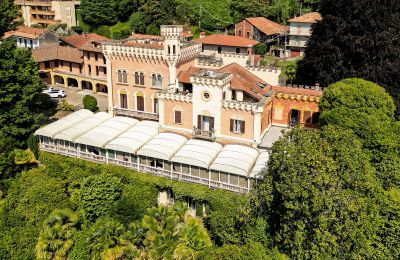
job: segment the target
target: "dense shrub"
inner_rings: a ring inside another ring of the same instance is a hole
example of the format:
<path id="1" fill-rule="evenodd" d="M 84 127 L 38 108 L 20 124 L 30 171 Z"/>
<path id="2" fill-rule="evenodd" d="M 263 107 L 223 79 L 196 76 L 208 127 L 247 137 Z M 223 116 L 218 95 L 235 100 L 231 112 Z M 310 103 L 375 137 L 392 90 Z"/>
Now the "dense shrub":
<path id="1" fill-rule="evenodd" d="M 75 106 L 69 103 L 68 102 L 66 99 L 61 99 L 63 100 L 60 100 L 58 104 L 57 109 L 63 111 L 73 111 L 75 110 Z"/>
<path id="2" fill-rule="evenodd" d="M 71 26 L 70 29 L 78 34 L 82 34 L 83 30 L 84 29 L 80 26 Z"/>
<path id="3" fill-rule="evenodd" d="M 111 38 L 112 31 L 111 30 L 109 26 L 103 25 L 95 29 L 95 33 L 96 33 L 105 37 L 110 38 Z"/>
<path id="4" fill-rule="evenodd" d="M 84 108 L 94 112 L 98 110 L 97 103 L 97 102 L 96 98 L 90 95 L 85 95 L 83 99 L 83 102 Z"/>
<path id="5" fill-rule="evenodd" d="M 257 54 L 263 56 L 267 51 L 267 45 L 264 43 L 260 43 L 255 46 L 256 50 L 255 49 L 256 53 Z"/>

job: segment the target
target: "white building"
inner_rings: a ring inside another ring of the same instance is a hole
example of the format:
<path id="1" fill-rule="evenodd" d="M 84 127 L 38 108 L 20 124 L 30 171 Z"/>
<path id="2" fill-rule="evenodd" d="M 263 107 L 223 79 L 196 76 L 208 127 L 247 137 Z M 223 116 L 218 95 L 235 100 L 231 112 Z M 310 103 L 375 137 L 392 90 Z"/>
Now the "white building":
<path id="1" fill-rule="evenodd" d="M 3 38 L 6 39 L 10 38 L 15 40 L 18 48 L 24 48 L 33 49 L 41 47 L 45 47 L 58 46 L 59 42 L 59 38 L 56 34 L 43 29 L 34 28 L 28 27 L 20 26 L 12 31 L 6 32 Z"/>
<path id="2" fill-rule="evenodd" d="M 313 12 L 288 20 L 290 24 L 289 41 L 288 48 L 290 51 L 290 56 L 293 57 L 304 56 L 304 51 L 306 47 L 308 39 L 311 35 L 312 31 L 312 25 L 316 23 L 322 19 L 320 14 L 317 12 Z"/>

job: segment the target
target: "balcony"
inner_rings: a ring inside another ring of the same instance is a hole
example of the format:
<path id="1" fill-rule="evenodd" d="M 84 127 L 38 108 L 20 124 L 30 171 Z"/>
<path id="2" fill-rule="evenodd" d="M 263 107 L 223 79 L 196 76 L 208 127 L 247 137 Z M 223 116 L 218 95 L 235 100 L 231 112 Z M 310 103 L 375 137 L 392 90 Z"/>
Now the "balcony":
<path id="1" fill-rule="evenodd" d="M 30 10 L 31 15 L 46 15 L 55 16 L 55 11 L 47 10 Z"/>
<path id="2" fill-rule="evenodd" d="M 215 141 L 215 132 L 214 130 L 210 130 L 208 131 L 200 129 L 196 127 L 194 127 L 193 130 L 193 138 L 202 139 L 210 141 Z"/>
<path id="3" fill-rule="evenodd" d="M 114 108 L 113 110 L 115 115 L 132 117 L 135 118 L 142 120 L 148 120 L 157 121 L 159 120 L 159 116 L 157 113 L 153 113 L 141 111 L 127 109 L 123 108 L 115 107 Z"/>

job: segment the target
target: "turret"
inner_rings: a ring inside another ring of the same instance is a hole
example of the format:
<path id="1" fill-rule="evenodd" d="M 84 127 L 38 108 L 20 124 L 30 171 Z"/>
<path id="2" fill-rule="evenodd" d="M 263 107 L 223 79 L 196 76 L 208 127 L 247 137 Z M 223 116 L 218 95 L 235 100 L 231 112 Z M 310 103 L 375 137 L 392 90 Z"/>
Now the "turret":
<path id="1" fill-rule="evenodd" d="M 161 25 L 161 35 L 164 36 L 164 59 L 168 62 L 169 70 L 169 84 L 171 87 L 175 85 L 176 75 L 176 64 L 179 59 L 181 51 L 180 46 L 182 35 L 183 30 L 183 26 L 179 25 Z"/>

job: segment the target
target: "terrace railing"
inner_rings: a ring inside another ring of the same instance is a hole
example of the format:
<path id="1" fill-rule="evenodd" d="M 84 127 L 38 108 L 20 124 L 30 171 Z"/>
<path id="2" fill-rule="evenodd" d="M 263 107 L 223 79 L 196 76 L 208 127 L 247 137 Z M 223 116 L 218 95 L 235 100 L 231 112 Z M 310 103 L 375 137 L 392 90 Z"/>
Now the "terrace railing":
<path id="1" fill-rule="evenodd" d="M 116 107 L 115 106 L 113 110 L 115 115 L 119 115 L 131 117 L 136 118 L 143 120 L 149 120 L 158 121 L 159 119 L 159 114 L 142 111 L 128 109 Z"/>

